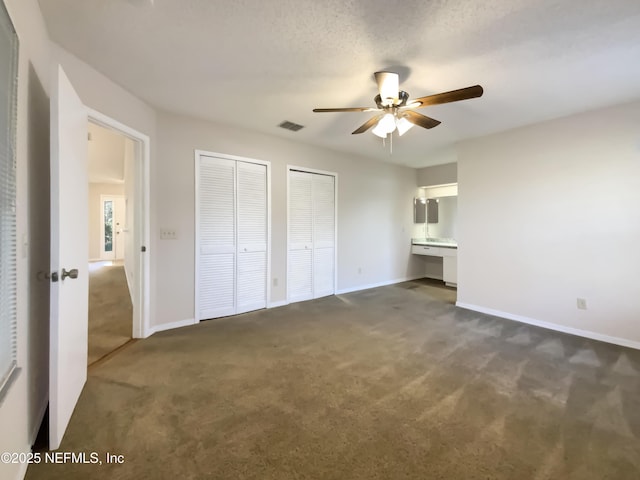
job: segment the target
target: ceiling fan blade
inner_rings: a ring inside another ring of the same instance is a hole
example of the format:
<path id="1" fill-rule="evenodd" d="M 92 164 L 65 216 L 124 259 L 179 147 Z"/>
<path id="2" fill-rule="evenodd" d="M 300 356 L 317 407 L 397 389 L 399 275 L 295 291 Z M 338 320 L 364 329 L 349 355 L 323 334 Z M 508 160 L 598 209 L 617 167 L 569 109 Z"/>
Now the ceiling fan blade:
<path id="1" fill-rule="evenodd" d="M 389 105 L 397 102 L 399 95 L 399 76 L 397 73 L 389 72 L 375 72 L 374 75 L 376 80 L 383 105 Z"/>
<path id="2" fill-rule="evenodd" d="M 359 134 L 363 133 L 372 127 L 381 119 L 383 115 L 379 115 L 371 118 L 359 127 L 359 128 L 352 132 L 352 134 Z"/>
<path id="3" fill-rule="evenodd" d="M 422 97 L 411 100 L 410 104 L 420 103 L 420 104 L 413 107 L 414 108 L 421 108 L 427 106 L 454 102 L 479 97 L 483 95 L 483 88 L 479 85 L 469 87 Z"/>
<path id="4" fill-rule="evenodd" d="M 422 127 L 428 129 L 434 128 L 442 122 L 410 110 L 404 111 L 404 116 L 409 121 L 414 124 Z"/>
<path id="5" fill-rule="evenodd" d="M 377 108 L 367 107 L 350 107 L 348 108 L 319 108 L 313 109 L 313 112 L 317 112 L 321 113 L 326 112 L 360 112 L 377 111 Z"/>

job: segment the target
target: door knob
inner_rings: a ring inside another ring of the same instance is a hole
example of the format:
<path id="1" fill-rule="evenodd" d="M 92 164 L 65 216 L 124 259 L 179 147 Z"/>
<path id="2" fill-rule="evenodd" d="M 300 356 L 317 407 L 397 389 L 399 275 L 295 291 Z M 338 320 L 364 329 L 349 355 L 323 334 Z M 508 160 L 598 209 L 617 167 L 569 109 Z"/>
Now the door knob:
<path id="1" fill-rule="evenodd" d="M 68 277 L 75 279 L 78 277 L 78 269 L 72 269 L 68 271 L 67 270 L 63 268 L 62 271 L 61 279 L 63 280 Z"/>

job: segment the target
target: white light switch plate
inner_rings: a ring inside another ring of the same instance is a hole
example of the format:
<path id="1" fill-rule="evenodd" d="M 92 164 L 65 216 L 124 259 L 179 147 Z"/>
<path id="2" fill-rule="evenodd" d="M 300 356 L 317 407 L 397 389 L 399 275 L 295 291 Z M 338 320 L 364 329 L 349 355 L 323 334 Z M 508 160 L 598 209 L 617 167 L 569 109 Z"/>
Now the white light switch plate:
<path id="1" fill-rule="evenodd" d="M 160 239 L 165 240 L 173 240 L 177 239 L 177 230 L 172 228 L 161 228 L 160 231 Z"/>

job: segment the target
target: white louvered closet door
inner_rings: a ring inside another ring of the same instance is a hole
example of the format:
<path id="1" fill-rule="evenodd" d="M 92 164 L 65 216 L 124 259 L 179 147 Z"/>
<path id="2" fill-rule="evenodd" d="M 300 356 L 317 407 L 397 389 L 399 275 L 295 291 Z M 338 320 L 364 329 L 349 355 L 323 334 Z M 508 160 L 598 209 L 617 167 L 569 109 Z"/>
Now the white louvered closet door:
<path id="1" fill-rule="evenodd" d="M 241 313 L 266 307 L 267 299 L 267 179 L 266 166 L 243 162 L 237 162 L 237 274 L 237 304 L 236 313 Z"/>
<path id="2" fill-rule="evenodd" d="M 313 268 L 313 299 L 334 294 L 335 242 L 335 177 L 327 175 L 313 174 L 313 181 Z"/>
<path id="3" fill-rule="evenodd" d="M 313 241 L 312 202 L 313 180 L 312 174 L 304 172 L 289 170 L 289 237 L 288 270 L 287 284 L 289 301 L 294 302 L 306 300 L 313 298 Z"/>
<path id="4" fill-rule="evenodd" d="M 199 170 L 199 259 L 198 310 L 198 320 L 208 319 L 235 314 L 236 254 L 236 201 L 235 178 L 236 162 L 231 160 L 201 156 Z"/>

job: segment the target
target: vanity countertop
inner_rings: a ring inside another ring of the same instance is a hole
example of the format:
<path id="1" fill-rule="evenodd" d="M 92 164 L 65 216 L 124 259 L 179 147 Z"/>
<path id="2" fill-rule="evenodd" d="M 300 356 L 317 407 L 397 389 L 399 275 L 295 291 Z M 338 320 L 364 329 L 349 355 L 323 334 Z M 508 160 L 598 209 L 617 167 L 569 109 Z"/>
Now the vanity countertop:
<path id="1" fill-rule="evenodd" d="M 412 245 L 423 245 L 440 247 L 451 248 L 457 248 L 457 243 L 455 239 L 447 238 L 435 238 L 430 237 L 426 238 L 412 238 Z"/>

